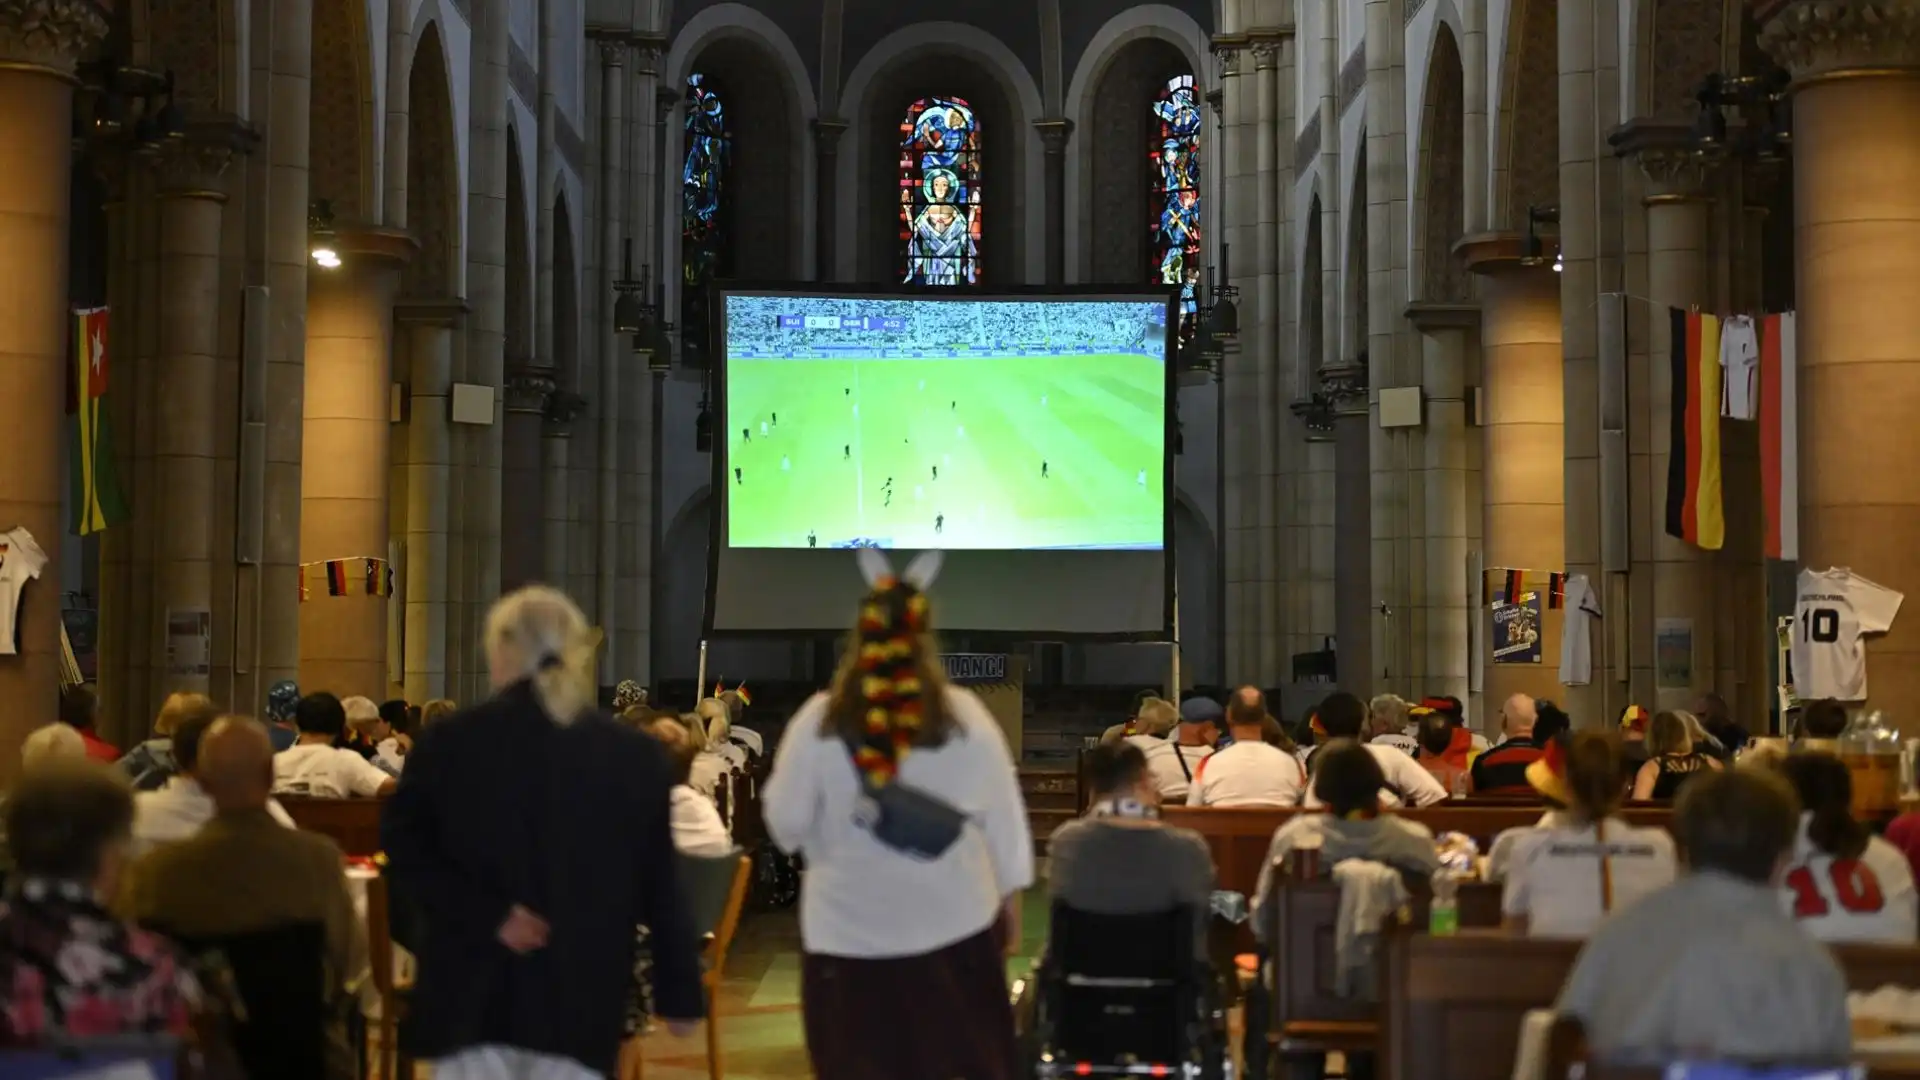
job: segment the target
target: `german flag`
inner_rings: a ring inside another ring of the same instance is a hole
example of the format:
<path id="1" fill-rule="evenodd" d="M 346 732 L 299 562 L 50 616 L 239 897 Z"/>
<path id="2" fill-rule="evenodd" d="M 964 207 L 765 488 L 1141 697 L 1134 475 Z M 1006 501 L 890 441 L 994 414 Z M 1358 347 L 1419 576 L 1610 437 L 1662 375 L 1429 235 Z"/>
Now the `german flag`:
<path id="1" fill-rule="evenodd" d="M 1721 397 L 1720 324 L 1717 316 L 1670 308 L 1670 441 L 1665 514 L 1665 532 L 1704 550 L 1718 550 L 1723 546 L 1725 529 L 1723 512 L 1719 428 L 1719 410 Z"/>
<path id="2" fill-rule="evenodd" d="M 1565 606 L 1565 590 L 1567 575 L 1562 572 L 1553 572 L 1548 574 L 1548 584 L 1546 590 L 1546 605 L 1548 609 L 1559 609 Z"/>
<path id="3" fill-rule="evenodd" d="M 330 560 L 325 563 L 325 570 L 328 595 L 333 596 L 342 596 L 349 595 L 347 565 L 345 560 Z"/>
<path id="4" fill-rule="evenodd" d="M 74 314 L 74 368 L 70 386 L 69 404 L 76 417 L 71 474 L 74 515 L 73 531 L 83 537 L 127 520 L 128 509 L 117 474 L 104 399 L 108 385 L 108 308 L 75 309 Z"/>

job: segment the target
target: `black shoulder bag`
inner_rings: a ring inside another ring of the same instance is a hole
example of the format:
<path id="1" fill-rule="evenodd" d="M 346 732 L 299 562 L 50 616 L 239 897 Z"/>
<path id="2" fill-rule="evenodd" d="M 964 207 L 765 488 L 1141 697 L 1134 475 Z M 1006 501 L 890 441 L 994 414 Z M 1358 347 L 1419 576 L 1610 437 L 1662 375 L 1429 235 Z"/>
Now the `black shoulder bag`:
<path id="1" fill-rule="evenodd" d="M 847 740 L 849 751 L 855 755 L 857 774 L 862 788 L 855 820 L 884 845 L 909 857 L 930 861 L 940 858 L 957 842 L 968 819 L 968 814 L 937 796 L 896 779 L 884 785 L 874 786 L 857 764 L 857 743 Z"/>

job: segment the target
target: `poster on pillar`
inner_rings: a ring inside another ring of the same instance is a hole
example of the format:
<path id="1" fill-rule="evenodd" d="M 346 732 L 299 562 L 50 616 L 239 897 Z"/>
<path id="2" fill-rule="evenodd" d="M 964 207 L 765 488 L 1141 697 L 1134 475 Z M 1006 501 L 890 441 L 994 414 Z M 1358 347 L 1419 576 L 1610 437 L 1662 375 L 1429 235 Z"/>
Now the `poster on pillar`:
<path id="1" fill-rule="evenodd" d="M 1495 664 L 1540 664 L 1542 660 L 1543 619 L 1541 596 L 1536 592 L 1522 592 L 1512 598 L 1496 600 L 1491 606 L 1492 634 L 1492 657 Z"/>
<path id="2" fill-rule="evenodd" d="M 166 613 L 166 653 L 168 674 L 174 676 L 205 677 L 211 674 L 211 612 L 207 609 L 170 609 Z"/>
<path id="3" fill-rule="evenodd" d="M 1694 671 L 1694 630 L 1692 618 L 1657 618 L 1655 628 L 1656 687 L 1660 690 L 1685 690 L 1692 688 Z"/>

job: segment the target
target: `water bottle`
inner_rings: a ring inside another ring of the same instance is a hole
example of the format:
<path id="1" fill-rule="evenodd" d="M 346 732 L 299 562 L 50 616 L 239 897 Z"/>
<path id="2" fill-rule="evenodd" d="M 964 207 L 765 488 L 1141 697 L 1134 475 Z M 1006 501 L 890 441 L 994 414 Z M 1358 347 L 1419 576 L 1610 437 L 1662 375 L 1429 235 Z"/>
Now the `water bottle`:
<path id="1" fill-rule="evenodd" d="M 1457 877 L 1451 869 L 1441 868 L 1433 873 L 1431 878 L 1432 896 L 1430 907 L 1430 918 L 1429 933 L 1436 936 L 1454 935 L 1459 927 L 1459 917 L 1457 897 Z"/>

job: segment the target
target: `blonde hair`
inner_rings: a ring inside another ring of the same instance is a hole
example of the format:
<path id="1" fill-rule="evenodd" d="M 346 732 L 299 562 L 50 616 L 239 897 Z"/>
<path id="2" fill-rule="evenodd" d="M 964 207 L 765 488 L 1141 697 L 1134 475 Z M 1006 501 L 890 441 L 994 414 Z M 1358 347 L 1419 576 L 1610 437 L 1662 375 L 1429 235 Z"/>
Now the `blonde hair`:
<path id="1" fill-rule="evenodd" d="M 687 727 L 678 720 L 670 716 L 660 716 L 650 720 L 643 727 L 644 732 L 670 747 L 679 748 L 690 747 L 692 743 L 692 734 Z"/>
<path id="2" fill-rule="evenodd" d="M 596 690 L 594 663 L 596 644 L 582 612 L 562 591 L 537 584 L 514 591 L 496 602 L 488 614 L 485 633 L 486 652 L 494 668 L 505 675 L 508 682 L 530 679 L 534 695 L 552 720 L 566 725 L 591 708 Z"/>
<path id="3" fill-rule="evenodd" d="M 1157 697 L 1143 699 L 1136 711 L 1135 726 L 1138 733 L 1155 736 L 1164 736 L 1170 732 L 1179 719 L 1178 709 L 1172 703 Z"/>
<path id="4" fill-rule="evenodd" d="M 429 724 L 445 718 L 455 713 L 458 709 L 457 703 L 449 699 L 442 698 L 429 701 L 421 707 L 420 716 L 420 725 L 424 727 Z"/>
<path id="5" fill-rule="evenodd" d="M 1691 753 L 1695 745 L 1695 731 L 1699 722 L 1689 713 L 1682 710 L 1663 711 L 1655 714 L 1650 723 L 1646 739 L 1648 754 L 1653 757 L 1672 755 L 1685 756 Z"/>
<path id="6" fill-rule="evenodd" d="M 157 714 L 154 726 L 155 735 L 170 738 L 183 722 L 199 714 L 218 715 L 218 706 L 206 695 L 188 692 L 174 692 L 167 697 Z"/>
<path id="7" fill-rule="evenodd" d="M 726 702 L 716 697 L 709 697 L 698 703 L 695 712 L 700 717 L 704 729 L 702 739 L 696 746 L 701 749 L 709 749 L 727 743 L 730 733 L 730 723 L 731 711 Z"/>
<path id="8" fill-rule="evenodd" d="M 55 722 L 37 728 L 24 740 L 21 750 L 22 769 L 31 769 L 49 762 L 65 759 L 86 759 L 87 753 L 85 741 L 78 731 L 65 723 Z"/>

